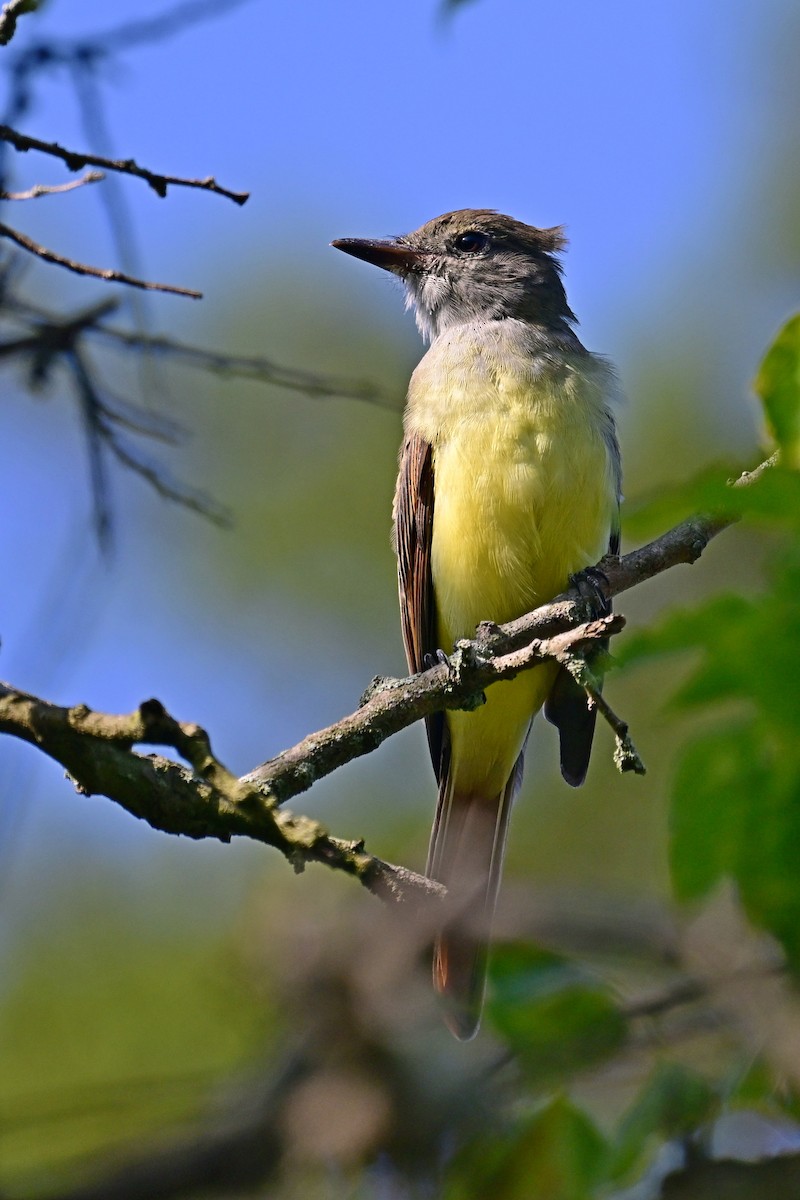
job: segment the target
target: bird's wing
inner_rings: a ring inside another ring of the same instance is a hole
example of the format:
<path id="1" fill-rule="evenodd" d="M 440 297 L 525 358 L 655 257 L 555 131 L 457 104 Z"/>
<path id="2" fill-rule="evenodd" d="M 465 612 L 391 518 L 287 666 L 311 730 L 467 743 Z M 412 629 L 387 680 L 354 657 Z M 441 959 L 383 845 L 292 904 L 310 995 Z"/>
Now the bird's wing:
<path id="1" fill-rule="evenodd" d="M 431 571 L 431 551 L 434 503 L 434 473 L 432 446 L 416 434 L 409 434 L 403 444 L 394 505 L 394 534 L 398 563 L 398 578 L 403 638 L 410 672 L 415 673 L 426 669 L 426 656 L 436 653 L 436 622 Z M 441 779 L 445 738 L 444 714 L 438 713 L 426 718 L 427 735 L 436 778 Z"/>

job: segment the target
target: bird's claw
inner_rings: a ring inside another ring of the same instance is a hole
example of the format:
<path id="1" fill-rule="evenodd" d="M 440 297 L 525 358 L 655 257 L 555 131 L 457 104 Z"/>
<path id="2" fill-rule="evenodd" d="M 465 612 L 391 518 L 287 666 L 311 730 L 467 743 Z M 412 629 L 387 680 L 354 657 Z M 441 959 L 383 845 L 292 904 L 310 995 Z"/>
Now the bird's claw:
<path id="1" fill-rule="evenodd" d="M 604 572 L 597 566 L 590 566 L 581 571 L 569 576 L 570 585 L 577 590 L 583 603 L 589 608 L 592 619 L 608 616 L 612 609 L 612 603 L 606 592 L 608 585 L 608 579 Z"/>
<path id="2" fill-rule="evenodd" d="M 428 652 L 423 655 L 423 665 L 426 670 L 438 665 L 443 665 L 451 670 L 452 666 L 451 661 L 447 654 L 442 649 L 438 649 L 433 653 Z"/>

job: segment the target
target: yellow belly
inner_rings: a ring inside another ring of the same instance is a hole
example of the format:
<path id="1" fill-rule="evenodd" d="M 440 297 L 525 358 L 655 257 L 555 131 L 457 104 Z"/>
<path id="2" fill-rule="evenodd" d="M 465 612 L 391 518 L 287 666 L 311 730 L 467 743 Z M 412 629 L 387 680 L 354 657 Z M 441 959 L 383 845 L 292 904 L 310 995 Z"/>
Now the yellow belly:
<path id="1" fill-rule="evenodd" d="M 447 651 L 459 637 L 471 637 L 478 622 L 485 619 L 503 623 L 547 601 L 566 587 L 570 574 L 596 561 L 606 549 L 615 497 L 609 455 L 599 425 L 569 386 L 531 389 L 496 377 L 490 395 L 469 397 L 467 410 L 450 422 L 434 446 L 435 503 L 431 562 L 439 644 Z M 548 666 L 528 672 L 488 690 L 486 704 L 472 713 L 450 712 L 447 717 L 451 740 L 453 784 L 458 793 L 496 794 L 503 788 L 524 743 L 532 719 L 551 688 L 556 669 Z"/>

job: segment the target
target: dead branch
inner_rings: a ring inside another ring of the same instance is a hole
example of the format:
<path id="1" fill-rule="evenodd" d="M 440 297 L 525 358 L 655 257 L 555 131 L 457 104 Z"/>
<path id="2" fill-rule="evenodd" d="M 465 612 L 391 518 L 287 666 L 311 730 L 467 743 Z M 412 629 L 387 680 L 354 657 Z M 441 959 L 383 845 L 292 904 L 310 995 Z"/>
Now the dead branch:
<path id="1" fill-rule="evenodd" d="M 9 0 L 3 7 L 0 13 L 0 46 L 8 45 L 16 31 L 16 26 L 18 17 L 35 10 L 38 5 L 38 0 Z"/>
<path id="2" fill-rule="evenodd" d="M 140 289 L 157 291 L 180 295 L 195 299 L 202 299 L 202 292 L 171 285 L 142 280 L 113 269 L 101 269 L 64 257 L 35 242 L 23 234 L 0 222 L 0 237 L 7 238 L 28 252 L 47 262 L 59 265 L 79 275 L 95 277 L 111 282 L 118 282 Z"/>
<path id="3" fill-rule="evenodd" d="M 111 546 L 112 514 L 105 460 L 106 452 L 145 481 L 161 496 L 201 515 L 222 527 L 230 526 L 230 513 L 206 494 L 172 479 L 160 462 L 150 461 L 138 446 L 123 436 L 122 431 L 173 444 L 179 440 L 183 430 L 166 417 L 119 398 L 109 396 L 99 381 L 83 344 L 83 335 L 118 306 L 116 299 L 109 299 L 61 320 L 44 311 L 20 304 L 18 314 L 32 325 L 32 331 L 0 343 L 0 359 L 21 358 L 27 362 L 29 386 L 35 390 L 47 381 L 59 363 L 65 366 L 78 402 L 87 444 L 93 499 L 94 522 L 101 548 L 106 550 Z"/>
<path id="4" fill-rule="evenodd" d="M 377 385 L 366 380 L 335 377 L 283 366 L 263 356 L 230 355 L 182 343 L 170 338 L 129 331 L 97 323 L 93 331 L 129 349 L 140 349 L 166 356 L 190 366 L 222 375 L 248 379 L 299 392 L 310 397 L 329 398 L 352 398 L 398 411 L 400 406 L 396 394 L 384 391 Z"/>
<path id="5" fill-rule="evenodd" d="M 154 172 L 136 163 L 134 159 L 114 159 L 88 152 L 78 152 L 69 150 L 55 142 L 47 142 L 21 133 L 4 124 L 0 124 L 0 140 L 7 142 L 20 152 L 35 150 L 57 158 L 64 162 L 69 170 L 78 171 L 90 166 L 143 179 L 158 196 L 165 197 L 170 186 L 205 190 L 233 200 L 239 206 L 245 204 L 249 197 L 249 192 L 234 192 L 223 187 L 211 176 L 200 179 L 193 179 Z"/>
<path id="6" fill-rule="evenodd" d="M 36 199 L 41 197 L 73 191 L 88 184 L 103 181 L 106 177 L 102 171 L 90 171 L 80 178 L 60 185 L 44 185 L 38 184 L 22 192 L 0 192 L 0 199 L 11 201 L 22 201 Z"/>

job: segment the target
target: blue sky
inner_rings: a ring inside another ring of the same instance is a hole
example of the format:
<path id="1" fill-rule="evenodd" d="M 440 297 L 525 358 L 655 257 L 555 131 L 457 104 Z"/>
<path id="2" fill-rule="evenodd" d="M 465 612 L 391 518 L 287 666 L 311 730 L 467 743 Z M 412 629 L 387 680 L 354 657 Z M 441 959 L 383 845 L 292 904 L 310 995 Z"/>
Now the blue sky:
<path id="1" fill-rule="evenodd" d="M 125 189 L 142 222 L 139 235 L 152 264 L 203 287 L 231 247 L 256 244 L 268 262 L 299 223 L 306 232 L 298 251 L 337 271 L 320 242 L 343 232 L 400 232 L 448 208 L 485 205 L 513 213 L 536 224 L 566 223 L 575 248 L 568 264 L 572 288 L 596 303 L 602 278 L 611 303 L 651 282 L 655 271 L 669 271 L 675 245 L 700 247 L 727 219 L 749 184 L 754 154 L 764 147 L 771 104 L 763 54 L 789 7 L 788 0 L 733 0 L 722 15 L 711 1 L 523 3 L 518 0 L 473 0 L 443 23 L 432 0 L 335 6 L 320 0 L 290 6 L 254 1 L 155 46 L 142 46 L 118 57 L 100 73 L 115 148 L 153 166 L 193 175 L 213 172 L 231 186 L 252 190 L 252 201 L 240 214 L 209 198 L 176 195 L 160 204 L 140 186 Z M 54 0 L 36 21 L 40 35 L 76 36 L 163 10 L 161 2 L 114 4 L 111 24 L 107 3 Z M 61 76 L 41 89 L 42 101 L 24 122 L 27 130 L 83 141 L 68 80 Z M 102 224 L 95 221 L 74 235 L 82 246 L 102 248 Z M 180 236 L 192 221 L 197 236 Z M 51 204 L 49 220 L 64 219 Z"/>
<path id="2" fill-rule="evenodd" d="M 432 0 L 332 5 L 326 0 L 281 4 L 255 0 L 160 44 L 142 46 L 108 61 L 98 75 L 113 152 L 176 174 L 207 175 L 253 195 L 243 210 L 218 197 L 175 190 L 163 201 L 135 180 L 120 185 L 135 225 L 144 274 L 204 290 L 203 303 L 156 297 L 147 305 L 151 326 L 190 340 L 281 358 L 280 321 L 259 331 L 233 315 L 244 296 L 272 295 L 291 266 L 299 288 L 320 289 L 367 306 L 380 327 L 404 329 L 409 362 L 416 352 L 413 332 L 388 281 L 328 249 L 331 237 L 402 232 L 451 207 L 492 206 L 535 224 L 565 223 L 569 232 L 568 289 L 589 346 L 609 353 L 627 380 L 639 341 L 671 356 L 670 338 L 690 338 L 708 310 L 719 310 L 711 417 L 722 447 L 741 451 L 754 437 L 745 384 L 767 339 L 788 309 L 795 280 L 780 255 L 751 285 L 736 230 L 777 219 L 760 191 L 760 166 L 778 151 L 792 74 L 778 59 L 793 0 L 675 0 L 671 3 L 636 0 L 474 0 L 445 23 Z M 88 533 L 89 511 L 82 447 L 71 410 L 53 397 L 39 405 L 16 393 L 8 398 L 4 471 L 11 503 L 0 536 L 6 586 L 3 605 L 4 676 L 54 699 L 127 710 L 152 693 L 214 729 L 233 766 L 250 767 L 265 740 L 255 728 L 244 734 L 239 714 L 261 703 L 273 746 L 345 711 L 379 664 L 355 657 L 356 632 L 338 626 L 325 684 L 312 696 L 291 663 L 300 618 L 277 592 L 253 598 L 223 627 L 203 601 L 203 548 L 218 538 L 125 481 L 115 483 L 121 514 L 118 554 L 100 566 Z M 152 835 L 107 805 L 75 802 L 54 770 L 3 746 L 15 870 L 8 886 L 19 899 L 34 863 L 76 855 L 101 860 L 113 846 L 121 858 L 152 853 Z M 13 210 L 19 225 L 61 251 L 104 266 L 116 260 L 114 246 L 96 188 Z M 75 37 L 163 11 L 161 1 L 104 3 L 51 0 L 41 15 L 23 18 L 7 57 L 36 37 Z M 69 78 L 56 71 L 43 79 L 21 129 L 77 148 L 88 143 Z M 103 289 L 36 270 L 46 292 L 89 304 Z M 66 178 L 59 165 L 29 154 L 19 161 L 18 185 Z M 282 623 L 287 636 L 267 654 L 257 643 L 265 620 Z M 311 327 L 305 334 L 324 365 L 337 354 Z M 208 679 L 223 680 L 234 703 L 212 703 Z M 180 606 L 171 604 L 169 570 L 182 574 Z M 379 567 L 393 605 L 390 560 Z M 285 680 L 279 709 L 270 681 Z M 195 551 L 190 564 L 178 552 L 188 539 Z M 628 428 L 644 429 L 633 403 Z"/>

